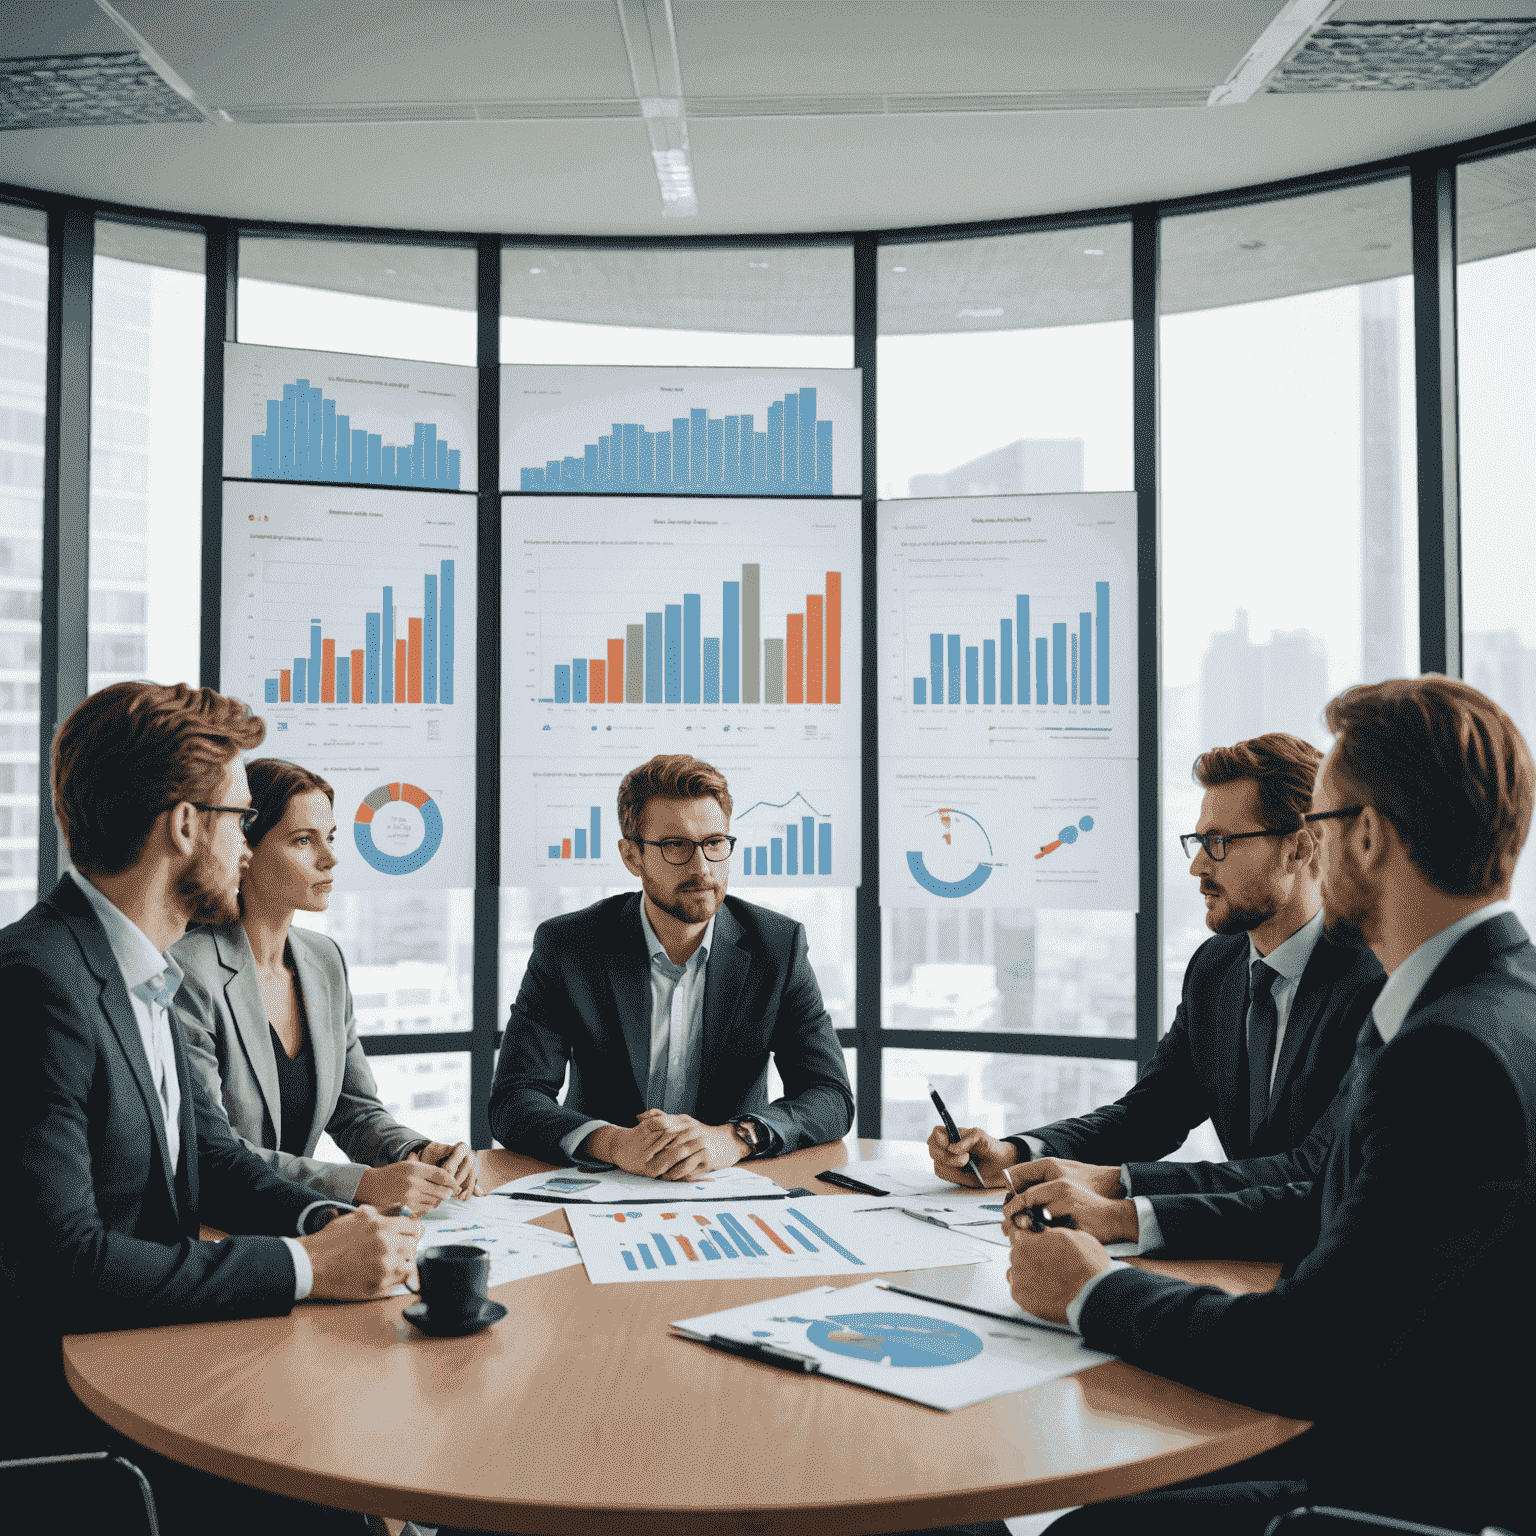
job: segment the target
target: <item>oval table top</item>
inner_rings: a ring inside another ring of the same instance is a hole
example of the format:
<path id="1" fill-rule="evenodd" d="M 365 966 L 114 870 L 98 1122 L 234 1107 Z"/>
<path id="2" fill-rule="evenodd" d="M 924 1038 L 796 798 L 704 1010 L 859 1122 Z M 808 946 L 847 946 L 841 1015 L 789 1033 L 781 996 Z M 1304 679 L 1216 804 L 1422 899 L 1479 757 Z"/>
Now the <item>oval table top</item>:
<path id="1" fill-rule="evenodd" d="M 855 1536 L 1044 1511 L 1147 1490 L 1234 1464 L 1302 1433 L 1307 1424 L 1216 1399 L 1117 1361 L 950 1414 L 827 1378 L 811 1380 L 679 1339 L 668 1322 L 805 1288 L 805 1280 L 688 1282 L 594 1287 L 578 1265 L 491 1290 L 511 1311 L 505 1322 L 466 1338 L 426 1338 L 400 1316 L 408 1297 L 361 1303 L 300 1303 L 288 1316 L 67 1336 L 65 1368 L 73 1390 L 94 1413 L 141 1444 L 216 1475 L 320 1503 L 397 1518 L 555 1536 L 619 1528 L 634 1536 L 692 1532 Z M 1145 1262 L 1146 1267 L 1243 1293 L 1271 1287 L 1279 1266 L 1236 1262 Z M 851 1139 L 753 1165 L 789 1188 L 850 1160 Z M 480 1155 L 485 1188 L 548 1166 L 499 1149 Z M 918 1149 L 916 1144 L 862 1141 L 863 1156 Z M 554 1210 L 540 1223 L 565 1231 L 564 1215 Z M 854 1275 L 816 1283 L 856 1284 Z"/>

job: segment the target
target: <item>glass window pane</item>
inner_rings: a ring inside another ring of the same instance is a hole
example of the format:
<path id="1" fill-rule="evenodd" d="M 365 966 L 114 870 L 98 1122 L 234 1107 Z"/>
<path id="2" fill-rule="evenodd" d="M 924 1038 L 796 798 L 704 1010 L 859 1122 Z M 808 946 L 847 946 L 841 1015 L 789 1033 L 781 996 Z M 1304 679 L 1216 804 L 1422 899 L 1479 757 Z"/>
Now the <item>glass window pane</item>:
<path id="1" fill-rule="evenodd" d="M 987 1030 L 1134 1038 L 1135 1028 L 1134 913 L 979 908 L 959 905 L 953 908 L 882 908 L 884 975 L 882 1022 L 889 1029 Z"/>
<path id="2" fill-rule="evenodd" d="M 1130 225 L 1119 224 L 1000 237 L 882 246 L 879 253 L 879 494 L 883 498 L 1119 490 L 1132 486 Z"/>
<path id="3" fill-rule="evenodd" d="M 1529 573 L 1536 565 L 1536 332 L 1536 151 L 1529 150 L 1461 166 L 1458 178 L 1458 341 L 1464 661 L 1463 676 L 1508 709 L 1529 744 L 1536 745 L 1536 620 L 1529 597 Z M 1517 867 L 1513 898 L 1526 926 L 1536 925 L 1536 858 L 1528 851 Z"/>
<path id="4" fill-rule="evenodd" d="M 882 1138 L 923 1142 L 938 1121 L 927 1089 L 932 1082 L 960 1127 L 980 1127 L 995 1136 L 1022 1132 L 1111 1103 L 1128 1090 L 1136 1078 L 1134 1062 L 1038 1056 L 897 1049 L 883 1052 Z"/>
<path id="5" fill-rule="evenodd" d="M 1166 219 L 1162 227 L 1163 318 L 1161 322 L 1162 562 L 1164 813 L 1164 1012 L 1171 1019 L 1188 957 L 1208 934 L 1198 890 L 1174 838 L 1196 825 L 1201 794 L 1190 768 L 1199 751 L 1280 729 L 1327 745 L 1320 714 L 1329 697 L 1353 683 L 1418 672 L 1417 561 L 1410 214 L 1407 179 L 1372 185 Z"/>
<path id="6" fill-rule="evenodd" d="M 46 216 L 33 210 L 0 204 L 0 925 L 12 922 L 32 906 L 37 897 L 37 864 L 41 553 L 48 270 Z"/>
<path id="7" fill-rule="evenodd" d="M 623 251 L 509 247 L 503 251 L 501 348 L 503 363 L 764 367 L 852 367 L 852 247 L 828 246 Z"/>
<path id="8" fill-rule="evenodd" d="M 127 678 L 197 684 L 199 671 L 202 517 L 204 282 L 204 235 L 199 231 L 163 230 L 97 221 L 93 290 L 91 540 L 88 688 L 92 691 Z"/>
<path id="9" fill-rule="evenodd" d="M 470 1140 L 470 1054 L 466 1051 L 369 1057 L 369 1061 L 383 1105 L 394 1119 L 420 1134 L 445 1143 Z M 314 1155 L 324 1160 L 347 1161 L 328 1137 L 322 1137 Z"/>
<path id="10" fill-rule="evenodd" d="M 241 237 L 237 340 L 242 342 L 472 365 L 476 362 L 476 254 L 472 248 L 309 239 Z"/>

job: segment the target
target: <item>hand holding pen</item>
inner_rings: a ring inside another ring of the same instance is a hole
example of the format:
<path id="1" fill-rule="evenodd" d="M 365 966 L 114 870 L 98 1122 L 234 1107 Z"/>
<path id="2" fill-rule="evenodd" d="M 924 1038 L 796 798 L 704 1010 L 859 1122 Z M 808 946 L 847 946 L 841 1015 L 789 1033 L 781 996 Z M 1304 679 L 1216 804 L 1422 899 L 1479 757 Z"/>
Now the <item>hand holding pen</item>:
<path id="1" fill-rule="evenodd" d="M 1017 1226 L 1027 1224 L 1032 1231 L 1040 1232 L 1050 1228 L 1076 1229 L 1077 1224 L 1071 1213 L 1054 1217 L 1045 1205 L 1017 1205 L 1011 1199 L 1005 1207 L 1003 1226 L 1006 1231 L 1010 1225 Z M 1021 1197 L 1026 1190 L 1044 1181 L 1034 1180 L 1022 1180 L 1015 1184 L 1010 1167 L 1003 1171 L 1010 1190 L 1016 1198 Z"/>
<path id="2" fill-rule="evenodd" d="M 942 1120 L 949 1144 L 953 1145 L 961 1140 L 960 1133 L 952 1116 L 936 1089 L 929 1083 L 928 1090 L 932 1101 Z M 974 1179 L 978 1187 L 985 1189 L 987 1185 L 986 1180 L 977 1164 L 975 1157 L 971 1154 L 967 1159 L 965 1167 Z"/>

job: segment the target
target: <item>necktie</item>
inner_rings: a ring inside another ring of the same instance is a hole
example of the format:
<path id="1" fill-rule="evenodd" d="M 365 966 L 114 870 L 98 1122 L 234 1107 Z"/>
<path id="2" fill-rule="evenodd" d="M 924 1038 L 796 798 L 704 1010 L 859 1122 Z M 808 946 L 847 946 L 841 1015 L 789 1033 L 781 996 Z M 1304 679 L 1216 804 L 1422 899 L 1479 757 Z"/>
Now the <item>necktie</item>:
<path id="1" fill-rule="evenodd" d="M 1278 1010 L 1271 990 L 1280 975 L 1261 960 L 1255 960 L 1250 971 L 1250 1003 L 1247 1019 L 1247 1048 L 1249 1083 L 1249 1116 L 1250 1138 L 1255 1137 L 1268 1112 L 1271 1074 L 1278 1027 Z"/>

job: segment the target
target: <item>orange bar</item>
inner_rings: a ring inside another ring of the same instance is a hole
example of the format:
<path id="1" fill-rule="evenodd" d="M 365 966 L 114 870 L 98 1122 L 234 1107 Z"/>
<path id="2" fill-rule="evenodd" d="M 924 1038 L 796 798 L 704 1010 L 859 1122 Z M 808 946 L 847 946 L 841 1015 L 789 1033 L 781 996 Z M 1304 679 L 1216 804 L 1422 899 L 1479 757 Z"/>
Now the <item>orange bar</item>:
<path id="1" fill-rule="evenodd" d="M 572 857 L 572 839 L 564 837 L 561 841 L 561 859 L 569 859 Z"/>
<path id="2" fill-rule="evenodd" d="M 323 639 L 322 644 L 322 657 L 320 687 L 320 698 L 322 703 L 335 703 L 335 675 L 336 647 L 334 639 Z"/>
<path id="3" fill-rule="evenodd" d="M 280 669 L 279 675 L 280 685 L 280 702 L 291 702 L 291 669 Z"/>
<path id="4" fill-rule="evenodd" d="M 395 640 L 394 688 L 395 686 L 394 702 L 406 702 L 407 658 L 407 642 L 404 638 Z"/>
<path id="5" fill-rule="evenodd" d="M 607 702 L 620 703 L 624 702 L 624 641 L 620 639 L 608 639 L 607 644 Z"/>
<path id="6" fill-rule="evenodd" d="M 803 703 L 804 661 L 804 616 L 800 614 L 788 614 L 787 619 L 785 656 L 785 703 L 796 704 Z"/>
<path id="7" fill-rule="evenodd" d="M 606 701 L 606 663 L 604 659 L 590 658 L 589 666 L 588 701 L 594 703 L 602 703 Z"/>
<path id="8" fill-rule="evenodd" d="M 752 1214 L 749 1219 L 757 1225 L 777 1247 L 787 1254 L 793 1254 L 794 1250 L 789 1247 L 759 1216 Z"/>
<path id="9" fill-rule="evenodd" d="M 351 678 L 350 697 L 352 704 L 364 702 L 364 660 L 365 654 L 362 649 L 353 649 L 350 654 Z"/>
<path id="10" fill-rule="evenodd" d="M 825 702 L 829 704 L 840 704 L 840 672 L 841 580 L 839 572 L 827 572 L 824 623 L 825 638 L 824 644 Z"/>
<path id="11" fill-rule="evenodd" d="M 806 600 L 806 703 L 820 704 L 823 700 L 823 596 L 816 594 L 808 594 Z"/>
<path id="12" fill-rule="evenodd" d="M 408 620 L 408 692 L 407 703 L 422 703 L 422 619 L 413 617 Z"/>

